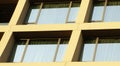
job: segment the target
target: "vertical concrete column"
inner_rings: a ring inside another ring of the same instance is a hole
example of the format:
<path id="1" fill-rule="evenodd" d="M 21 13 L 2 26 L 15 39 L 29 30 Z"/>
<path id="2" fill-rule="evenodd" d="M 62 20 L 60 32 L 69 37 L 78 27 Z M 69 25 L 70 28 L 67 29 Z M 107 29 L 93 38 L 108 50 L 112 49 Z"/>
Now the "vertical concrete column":
<path id="1" fill-rule="evenodd" d="M 76 48 L 78 44 L 79 39 L 81 31 L 79 30 L 73 30 L 69 43 L 67 48 L 66 53 L 63 60 L 65 62 L 71 62 L 73 59 L 74 54 L 76 50 Z"/>
<path id="2" fill-rule="evenodd" d="M 10 52 L 10 48 L 7 48 L 13 46 L 11 44 L 12 41 L 10 41 L 11 40 L 12 32 L 11 31 L 6 31 L 3 36 L 0 43 L 0 62 L 2 62 L 2 61 L 6 61 Z M 10 41 L 10 42 L 9 41 Z"/>
<path id="3" fill-rule="evenodd" d="M 89 20 L 89 18 L 90 12 L 92 8 L 91 9 L 92 4 L 92 0 L 82 0 L 81 3 L 80 8 L 76 22 L 76 23 L 81 24 L 79 23 L 84 23 L 84 22 Z"/>
<path id="4" fill-rule="evenodd" d="M 17 23 L 23 22 L 25 16 L 25 12 L 26 13 L 29 6 L 29 0 L 19 0 L 13 14 L 10 21 L 9 25 L 12 25 L 10 26 L 14 25 L 19 24 Z"/>

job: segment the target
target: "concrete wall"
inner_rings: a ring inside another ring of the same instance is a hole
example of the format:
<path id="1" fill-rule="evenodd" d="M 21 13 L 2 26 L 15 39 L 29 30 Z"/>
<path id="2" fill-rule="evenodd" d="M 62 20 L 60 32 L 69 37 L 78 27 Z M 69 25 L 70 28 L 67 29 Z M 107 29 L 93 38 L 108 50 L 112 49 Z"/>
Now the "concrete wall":
<path id="1" fill-rule="evenodd" d="M 62 62 L 40 63 L 3 63 L 1 62 L 0 65 L 1 66 L 31 66 L 35 65 L 36 66 L 96 66 L 100 65 L 101 66 L 105 65 L 108 66 L 112 66 L 112 65 L 116 66 L 120 65 L 120 62 L 83 62 L 77 61 L 79 57 L 81 47 L 79 47 L 83 44 L 82 37 L 82 33 L 81 35 L 82 30 L 96 30 L 113 29 L 120 29 L 120 23 L 118 22 L 112 22 L 106 23 L 102 22 L 92 23 L 88 23 L 90 13 L 92 4 L 92 0 L 82 0 L 79 11 L 77 18 L 76 23 L 72 24 L 57 24 L 35 25 L 16 25 L 22 23 L 26 14 L 24 13 L 26 13 L 29 6 L 29 1 L 27 0 L 19 0 L 13 15 L 9 23 L 9 25 L 3 26 L 0 25 L 0 32 L 4 32 L 4 34 L 0 42 L 0 61 L 5 62 L 7 58 L 10 53 L 10 49 L 12 48 L 12 45 L 14 41 L 13 36 L 13 32 L 18 32 L 37 31 L 59 31 L 70 30 L 72 31 L 72 35 L 71 35 L 69 43 L 64 57 Z"/>

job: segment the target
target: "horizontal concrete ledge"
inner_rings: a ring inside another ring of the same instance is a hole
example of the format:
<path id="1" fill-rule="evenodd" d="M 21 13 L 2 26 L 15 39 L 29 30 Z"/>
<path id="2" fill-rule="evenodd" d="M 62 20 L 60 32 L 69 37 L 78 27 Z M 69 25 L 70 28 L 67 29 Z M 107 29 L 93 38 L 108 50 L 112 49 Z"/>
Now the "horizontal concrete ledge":
<path id="1" fill-rule="evenodd" d="M 31 63 L 0 63 L 0 66 L 119 66 L 120 64 L 120 62 L 49 62 L 51 63 L 47 62 L 49 63 L 45 62 L 41 63 L 43 62 L 37 63 L 33 63 L 35 62 Z"/>
<path id="2" fill-rule="evenodd" d="M 11 30 L 15 32 L 18 31 L 16 32 L 23 31 L 53 31 L 66 30 L 73 30 L 77 29 L 78 26 L 75 24 L 52 24 L 48 25 L 20 25 L 12 26 Z"/>
<path id="3" fill-rule="evenodd" d="M 47 63 L 43 62 L 44 63 L 40 62 L 42 63 L 33 63 L 35 62 L 31 63 L 26 63 L 28 62 L 24 63 L 0 63 L 0 66 L 65 66 L 65 63 L 63 62 L 58 62 L 60 63 L 56 62 L 51 62 Z"/>
<path id="4" fill-rule="evenodd" d="M 10 27 L 8 26 L 1 26 L 0 24 L 0 32 L 4 32 L 10 30 Z"/>
<path id="5" fill-rule="evenodd" d="M 69 62 L 65 65 L 68 66 L 120 66 L 120 62 Z"/>
<path id="6" fill-rule="evenodd" d="M 90 30 L 103 29 L 120 29 L 120 22 L 100 22 L 96 23 L 84 23 L 79 26 L 79 28 L 81 28 L 83 30 Z"/>

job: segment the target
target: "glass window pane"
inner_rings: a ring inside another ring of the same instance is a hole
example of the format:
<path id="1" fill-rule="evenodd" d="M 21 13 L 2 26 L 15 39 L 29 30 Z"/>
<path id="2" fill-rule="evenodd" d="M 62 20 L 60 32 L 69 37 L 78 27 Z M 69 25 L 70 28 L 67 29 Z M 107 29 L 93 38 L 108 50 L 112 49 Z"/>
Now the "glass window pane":
<path id="1" fill-rule="evenodd" d="M 78 12 L 80 8 L 80 2 L 73 2 L 72 5 L 72 7 L 71 7 L 69 16 L 68 23 L 73 22 L 71 23 L 75 22 L 76 18 L 77 18 Z"/>
<path id="2" fill-rule="evenodd" d="M 120 17 L 119 11 L 120 9 L 120 1 L 118 0 L 110 0 L 107 2 L 107 6 L 105 10 L 104 20 L 102 21 L 107 22 L 116 22 L 120 21 L 119 17 Z M 102 1 L 95 1 L 94 4 L 93 12 L 91 21 L 94 21 L 92 22 L 97 21 L 101 21 L 102 19 L 103 12 L 104 8 L 104 3 L 106 2 Z"/>
<path id="3" fill-rule="evenodd" d="M 104 21 L 106 22 L 117 21 L 115 22 L 120 21 L 120 15 L 119 10 L 120 12 L 120 6 L 116 6 L 118 5 L 114 6 L 107 6 L 105 14 Z"/>
<path id="4" fill-rule="evenodd" d="M 68 10 L 68 8 L 50 8 L 48 9 L 42 9 L 41 12 L 39 19 L 38 24 L 64 24 L 65 22 Z"/>
<path id="5" fill-rule="evenodd" d="M 20 62 L 23 55 L 24 49 L 25 49 L 25 45 L 26 41 L 20 40 L 21 41 L 17 41 L 13 48 L 13 50 L 11 56 L 10 61 L 16 62 Z"/>
<path id="6" fill-rule="evenodd" d="M 94 3 L 93 8 L 93 12 L 92 13 L 91 20 L 92 22 L 97 21 L 102 21 L 103 12 L 104 10 L 104 6 L 105 2 L 103 1 L 94 1 L 93 5 Z"/>
<path id="7" fill-rule="evenodd" d="M 116 22 L 120 21 L 119 17 L 120 17 L 119 11 L 120 9 L 120 1 L 118 0 L 109 0 L 107 6 L 105 15 L 104 20 L 106 22 L 112 22 L 110 21 L 114 22 L 112 21 Z"/>
<path id="8" fill-rule="evenodd" d="M 96 57 L 95 61 L 120 61 L 120 52 L 119 54 L 120 48 L 120 43 L 99 43 L 98 46 L 97 50 Z"/>
<path id="9" fill-rule="evenodd" d="M 15 55 L 13 62 L 20 62 L 24 51 L 25 45 L 17 45 L 17 47 Z"/>
<path id="10" fill-rule="evenodd" d="M 17 43 L 14 48 L 12 54 L 12 58 L 10 59 L 14 62 L 20 62 L 22 58 L 22 56 L 24 57 L 23 62 L 53 62 L 55 55 L 58 43 L 57 45 L 58 41 L 58 39 L 56 38 L 43 38 L 41 39 L 32 39 L 30 40 L 28 45 L 24 56 L 23 55 L 24 50 L 25 52 L 25 48 L 26 44 L 25 46 L 26 41 L 17 41 Z M 63 38 L 63 40 L 62 38 L 59 46 L 58 51 L 56 58 L 56 61 L 62 61 L 62 60 L 64 56 L 68 41 L 68 38 Z"/>
<path id="11" fill-rule="evenodd" d="M 66 48 L 67 50 L 68 40 L 70 39 L 66 38 L 62 38 L 59 46 L 58 51 L 56 58 L 57 63 L 58 62 L 62 61 L 65 54 Z"/>
<path id="12" fill-rule="evenodd" d="M 68 23 L 73 22 L 75 22 L 76 19 L 78 14 L 79 8 L 80 7 L 72 7 L 70 13 L 68 21 Z"/>
<path id="13" fill-rule="evenodd" d="M 30 6 L 28 13 L 26 17 L 25 22 L 30 23 L 35 23 L 35 22 L 37 18 L 38 13 L 39 11 L 40 5 L 34 5 Z"/>
<path id="14" fill-rule="evenodd" d="M 41 44 L 39 45 L 29 45 L 26 52 L 25 57 L 23 62 L 52 62 L 55 54 L 57 43 L 56 45 L 54 44 L 50 44 L 44 45 L 46 44 Z"/>
<path id="15" fill-rule="evenodd" d="M 28 23 L 34 23 L 36 20 L 38 12 L 39 9 L 32 9 L 28 20 Z"/>
<path id="16" fill-rule="evenodd" d="M 67 48 L 67 44 L 60 44 L 57 55 L 56 60 L 58 62 L 62 61 L 65 54 L 66 48 Z"/>
<path id="17" fill-rule="evenodd" d="M 64 4 L 60 3 L 51 3 L 49 4 L 44 4 L 43 9 L 41 11 L 40 16 L 38 22 L 38 24 L 64 24 L 66 19 L 67 14 L 69 5 L 69 3 L 62 3 Z"/>
<path id="18" fill-rule="evenodd" d="M 94 6 L 93 11 L 91 22 L 92 20 L 93 22 L 96 21 L 101 21 L 102 19 L 103 12 L 104 10 L 104 6 Z"/>
<path id="19" fill-rule="evenodd" d="M 31 40 L 27 48 L 27 50 L 25 54 L 24 61 L 22 62 L 53 62 L 54 56 L 56 51 L 57 43 L 58 39 L 41 39 L 37 40 Z"/>
<path id="20" fill-rule="evenodd" d="M 90 43 L 85 43 L 84 46 L 83 52 L 82 61 L 92 61 L 94 53 L 95 48 L 95 44 L 90 44 L 92 43 L 88 44 Z"/>

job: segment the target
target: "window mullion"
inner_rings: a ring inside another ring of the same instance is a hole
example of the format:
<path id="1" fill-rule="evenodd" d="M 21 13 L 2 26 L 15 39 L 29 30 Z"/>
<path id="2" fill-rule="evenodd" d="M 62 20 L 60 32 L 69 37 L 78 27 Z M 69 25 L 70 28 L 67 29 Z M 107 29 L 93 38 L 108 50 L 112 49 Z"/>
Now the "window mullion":
<path id="1" fill-rule="evenodd" d="M 36 24 L 37 24 L 40 16 L 41 11 L 43 6 L 43 1 L 40 5 L 40 6 L 37 16 L 35 23 Z"/>
<path id="2" fill-rule="evenodd" d="M 58 38 L 58 40 L 56 50 L 53 61 L 54 63 L 56 61 L 58 50 L 60 45 L 61 39 L 62 38 Z"/>
<path id="3" fill-rule="evenodd" d="M 98 45 L 99 37 L 96 38 L 96 39 L 94 52 L 92 61 L 95 61 L 96 54 Z"/>
<path id="4" fill-rule="evenodd" d="M 105 0 L 103 13 L 102 18 L 102 22 L 104 22 L 105 14 L 107 6 L 108 0 Z"/>
<path id="5" fill-rule="evenodd" d="M 72 5 L 72 1 L 70 1 L 68 12 L 67 14 L 65 23 L 67 23 L 69 18 L 70 13 Z"/>
<path id="6" fill-rule="evenodd" d="M 25 55 L 27 49 L 30 39 L 25 39 L 27 40 L 25 44 L 25 47 L 23 52 L 22 57 L 20 61 L 21 62 L 23 62 Z"/>

